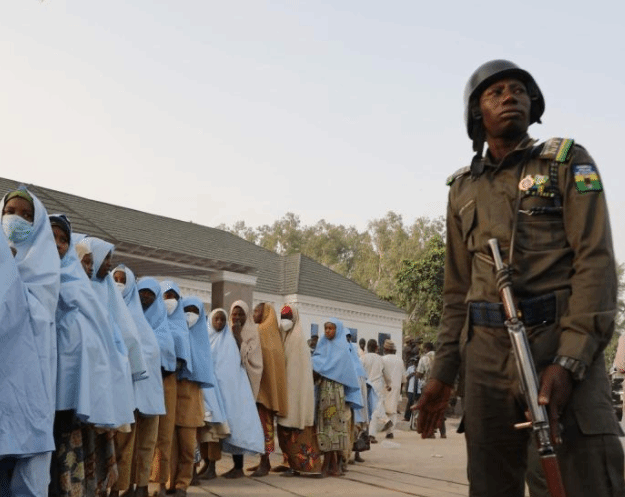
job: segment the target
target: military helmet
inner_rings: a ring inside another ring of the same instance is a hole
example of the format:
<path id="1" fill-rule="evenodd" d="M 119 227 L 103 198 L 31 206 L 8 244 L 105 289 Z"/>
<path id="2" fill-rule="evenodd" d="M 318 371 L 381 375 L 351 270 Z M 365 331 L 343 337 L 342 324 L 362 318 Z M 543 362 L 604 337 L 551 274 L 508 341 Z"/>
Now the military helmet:
<path id="1" fill-rule="evenodd" d="M 530 124 L 536 122 L 540 122 L 540 118 L 544 112 L 545 104 L 543 96 L 538 86 L 532 76 L 526 71 L 520 68 L 515 64 L 506 60 L 492 60 L 481 65 L 470 77 L 465 88 L 464 97 L 464 116 L 468 134 L 471 139 L 475 138 L 474 132 L 475 120 L 475 109 L 471 108 L 474 101 L 479 98 L 482 92 L 493 83 L 506 77 L 515 77 L 522 81 L 526 86 L 531 100 L 530 119 Z"/>

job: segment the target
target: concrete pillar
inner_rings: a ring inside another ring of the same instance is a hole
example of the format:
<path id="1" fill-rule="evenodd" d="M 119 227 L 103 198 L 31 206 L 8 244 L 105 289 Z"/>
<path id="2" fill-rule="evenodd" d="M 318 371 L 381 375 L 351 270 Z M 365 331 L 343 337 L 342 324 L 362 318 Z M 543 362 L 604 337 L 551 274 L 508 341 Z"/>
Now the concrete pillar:
<path id="1" fill-rule="evenodd" d="M 211 299 L 212 309 L 222 308 L 229 312 L 231 304 L 235 301 L 242 300 L 248 304 L 251 312 L 253 304 L 253 293 L 256 285 L 257 277 L 251 275 L 226 271 L 221 271 L 215 273 L 211 278 L 212 289 L 211 294 Z"/>

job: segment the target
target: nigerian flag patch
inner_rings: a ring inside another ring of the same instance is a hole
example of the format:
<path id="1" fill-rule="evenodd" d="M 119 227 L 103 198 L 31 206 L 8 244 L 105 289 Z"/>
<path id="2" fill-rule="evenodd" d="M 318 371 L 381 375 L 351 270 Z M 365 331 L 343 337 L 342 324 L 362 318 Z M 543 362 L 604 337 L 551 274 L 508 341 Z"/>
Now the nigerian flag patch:
<path id="1" fill-rule="evenodd" d="M 587 164 L 583 165 L 573 165 L 573 172 L 577 190 L 581 193 L 592 192 L 601 192 L 603 189 L 596 166 L 592 164 Z"/>

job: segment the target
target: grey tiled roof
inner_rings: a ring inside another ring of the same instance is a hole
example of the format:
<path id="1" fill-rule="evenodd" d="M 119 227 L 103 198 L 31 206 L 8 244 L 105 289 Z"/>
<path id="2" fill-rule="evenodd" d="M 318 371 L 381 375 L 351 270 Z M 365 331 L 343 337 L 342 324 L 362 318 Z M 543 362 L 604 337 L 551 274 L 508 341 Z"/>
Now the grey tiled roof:
<path id="1" fill-rule="evenodd" d="M 70 217 L 74 231 L 91 235 L 110 241 L 116 245 L 116 253 L 137 275 L 154 274 L 176 276 L 209 281 L 211 272 L 223 270 L 255 275 L 257 279 L 256 290 L 279 295 L 296 294 L 333 300 L 390 311 L 404 312 L 392 304 L 381 300 L 375 294 L 307 257 L 298 254 L 284 257 L 256 245 L 226 231 L 164 217 L 60 192 L 34 185 L 26 185 L 44 204 L 49 213 L 64 212 Z M 20 184 L 16 181 L 0 178 L 0 197 Z"/>

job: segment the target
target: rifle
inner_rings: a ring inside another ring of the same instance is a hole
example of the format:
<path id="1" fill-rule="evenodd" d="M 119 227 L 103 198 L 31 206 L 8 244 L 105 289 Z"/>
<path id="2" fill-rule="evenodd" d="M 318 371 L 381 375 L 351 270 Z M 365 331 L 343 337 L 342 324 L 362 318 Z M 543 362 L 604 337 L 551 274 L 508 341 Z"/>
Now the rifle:
<path id="1" fill-rule="evenodd" d="M 496 270 L 497 287 L 503 303 L 506 320 L 505 324 L 509 334 L 520 380 L 521 389 L 525 396 L 531 416 L 532 422 L 516 424 L 516 428 L 532 428 L 540 459 L 545 475 L 549 493 L 554 497 L 566 497 L 558 462 L 553 445 L 551 443 L 551 432 L 546 407 L 538 404 L 538 393 L 539 385 L 529 343 L 523 322 L 519 319 L 514 301 L 511 287 L 512 285 L 508 269 L 503 263 L 499 248 L 498 240 L 494 238 L 488 241 L 490 248 L 492 252 Z"/>

